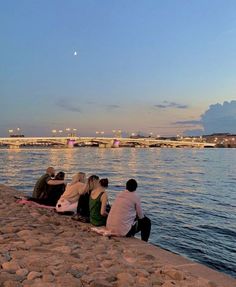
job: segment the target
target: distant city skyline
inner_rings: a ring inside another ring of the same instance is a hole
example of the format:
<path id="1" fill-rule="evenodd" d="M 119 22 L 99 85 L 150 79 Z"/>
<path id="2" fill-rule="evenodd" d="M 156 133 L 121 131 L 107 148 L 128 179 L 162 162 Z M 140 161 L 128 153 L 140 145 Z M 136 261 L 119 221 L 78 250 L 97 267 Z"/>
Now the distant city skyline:
<path id="1" fill-rule="evenodd" d="M 20 128 L 23 133 L 29 136 L 50 136 L 53 130 L 77 129 L 79 135 L 94 135 L 96 131 L 111 135 L 113 129 L 128 133 L 137 132 L 152 133 L 159 136 L 206 134 L 221 132 L 236 133 L 236 94 L 235 90 L 236 44 L 236 2 L 232 0 L 198 0 L 171 0 L 161 1 L 155 0 L 83 1 L 77 0 L 61 1 L 31 1 L 27 0 L 19 1 L 2 1 L 0 8 L 0 31 L 1 35 L 0 56 L 0 136 L 7 136 L 10 130 Z"/>

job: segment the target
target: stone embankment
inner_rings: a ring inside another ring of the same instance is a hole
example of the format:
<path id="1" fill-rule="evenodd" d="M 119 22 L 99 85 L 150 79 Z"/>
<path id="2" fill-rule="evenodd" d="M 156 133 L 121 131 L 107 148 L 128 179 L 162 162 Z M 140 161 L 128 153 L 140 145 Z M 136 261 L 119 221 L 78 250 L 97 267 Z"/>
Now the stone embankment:
<path id="1" fill-rule="evenodd" d="M 121 287 L 133 286 L 138 287 L 160 286 L 165 287 L 230 287 L 236 286 L 236 280 L 230 277 L 212 270 L 199 264 L 194 263 L 179 256 L 133 238 L 110 238 L 99 235 L 90 230 L 90 225 L 74 221 L 69 217 L 57 215 L 53 210 L 43 209 L 26 205 L 17 204 L 14 197 L 18 192 L 0 184 L 0 218 L 1 222 L 0 229 L 0 286 L 7 287 L 52 287 L 56 286 L 81 287 L 85 286 L 102 287 L 114 286 Z"/>

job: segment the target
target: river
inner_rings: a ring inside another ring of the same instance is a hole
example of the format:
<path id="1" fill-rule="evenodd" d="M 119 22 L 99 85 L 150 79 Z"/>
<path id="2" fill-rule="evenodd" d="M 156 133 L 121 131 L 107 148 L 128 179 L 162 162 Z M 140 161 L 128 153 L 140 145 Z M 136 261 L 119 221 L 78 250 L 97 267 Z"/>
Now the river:
<path id="1" fill-rule="evenodd" d="M 138 181 L 138 193 L 140 194 L 144 211 L 152 221 L 152 230 L 150 239 L 152 243 L 209 266 L 215 269 L 236 277 L 236 149 L 182 149 L 160 148 L 127 148 L 107 149 L 87 147 L 89 148 L 60 149 L 44 148 L 0 149 L 0 183 L 14 187 L 26 194 L 30 194 L 38 177 L 43 174 L 47 166 L 53 165 L 57 170 L 66 172 L 66 179 L 68 183 L 75 172 L 82 171 L 88 175 L 97 174 L 101 177 L 108 177 L 110 182 L 108 191 L 111 204 L 118 192 L 124 189 L 127 179 L 134 178 Z"/>

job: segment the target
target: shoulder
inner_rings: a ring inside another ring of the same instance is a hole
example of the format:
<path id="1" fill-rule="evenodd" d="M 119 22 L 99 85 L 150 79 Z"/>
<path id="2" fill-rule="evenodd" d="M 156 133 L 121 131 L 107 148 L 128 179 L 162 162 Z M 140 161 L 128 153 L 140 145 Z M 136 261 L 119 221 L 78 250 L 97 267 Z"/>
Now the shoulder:
<path id="1" fill-rule="evenodd" d="M 43 179 L 48 182 L 50 179 L 51 181 L 51 176 L 49 174 L 45 174 L 44 176 L 43 174 Z"/>
<path id="2" fill-rule="evenodd" d="M 140 198 L 138 194 L 134 191 L 135 192 L 128 192 L 129 194 L 129 198 L 130 198 L 135 201 L 140 201 Z"/>
<path id="3" fill-rule="evenodd" d="M 106 191 L 102 191 L 104 192 L 101 192 L 101 200 L 107 199 L 107 195 Z"/>

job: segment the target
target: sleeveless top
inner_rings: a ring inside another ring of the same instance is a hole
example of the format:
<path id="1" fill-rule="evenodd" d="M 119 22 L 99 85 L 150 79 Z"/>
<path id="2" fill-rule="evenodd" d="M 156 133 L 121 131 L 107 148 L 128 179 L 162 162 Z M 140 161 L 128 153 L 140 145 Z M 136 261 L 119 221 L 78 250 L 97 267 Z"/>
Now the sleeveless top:
<path id="1" fill-rule="evenodd" d="M 92 199 L 90 195 L 89 201 L 90 217 L 90 223 L 96 226 L 104 226 L 106 225 L 106 221 L 107 217 L 102 216 L 100 212 L 101 212 L 101 196 L 102 196 L 104 192 L 101 192 L 96 199 Z"/>

